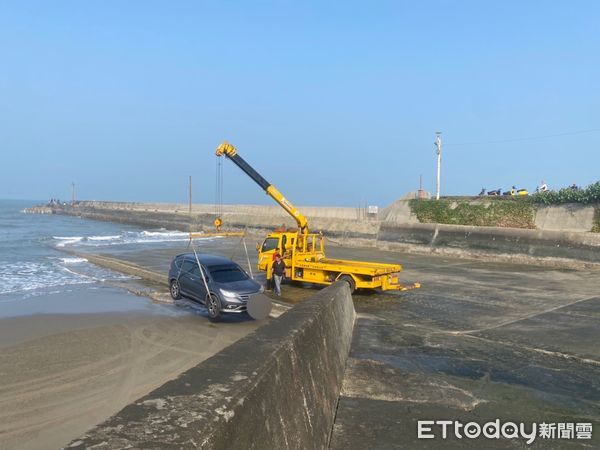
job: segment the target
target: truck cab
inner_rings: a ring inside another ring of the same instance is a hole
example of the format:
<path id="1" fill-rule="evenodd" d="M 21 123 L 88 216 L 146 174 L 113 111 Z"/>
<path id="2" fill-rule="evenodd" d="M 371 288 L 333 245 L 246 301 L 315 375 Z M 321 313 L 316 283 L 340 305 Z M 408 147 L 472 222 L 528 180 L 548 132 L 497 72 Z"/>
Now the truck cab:
<path id="1" fill-rule="evenodd" d="M 262 243 L 257 243 L 258 257 L 258 269 L 267 273 L 267 278 L 271 277 L 271 268 L 274 254 L 276 249 L 279 249 L 280 253 L 287 268 L 288 277 L 293 279 L 298 278 L 293 274 L 294 262 L 299 260 L 309 262 L 317 262 L 325 257 L 324 250 L 324 240 L 322 235 L 314 233 L 304 235 L 296 232 L 273 232 L 268 235 Z"/>

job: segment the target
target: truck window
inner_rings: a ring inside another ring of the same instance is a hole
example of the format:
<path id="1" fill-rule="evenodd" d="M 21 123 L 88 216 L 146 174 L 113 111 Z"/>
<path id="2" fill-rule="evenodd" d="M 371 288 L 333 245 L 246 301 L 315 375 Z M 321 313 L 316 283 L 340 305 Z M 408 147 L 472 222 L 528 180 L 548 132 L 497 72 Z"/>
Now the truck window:
<path id="1" fill-rule="evenodd" d="M 279 239 L 277 238 L 267 238 L 264 242 L 262 246 L 262 252 L 266 252 L 268 251 L 275 250 L 279 245 Z"/>

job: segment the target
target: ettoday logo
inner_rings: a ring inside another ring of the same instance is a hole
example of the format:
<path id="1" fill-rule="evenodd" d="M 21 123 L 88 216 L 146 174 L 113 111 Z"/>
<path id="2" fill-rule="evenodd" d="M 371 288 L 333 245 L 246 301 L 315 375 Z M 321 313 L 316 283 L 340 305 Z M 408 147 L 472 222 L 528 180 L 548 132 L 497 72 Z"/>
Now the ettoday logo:
<path id="1" fill-rule="evenodd" d="M 445 420 L 428 420 L 418 421 L 417 428 L 417 439 L 434 439 L 438 438 L 445 439 L 452 435 L 458 439 L 476 439 L 481 437 L 489 439 L 522 439 L 530 446 L 537 438 L 546 439 L 592 439 L 592 423 L 532 423 L 528 425 L 523 423 L 507 422 L 502 423 L 499 419 L 482 424 L 475 422 L 463 423 L 459 421 Z"/>

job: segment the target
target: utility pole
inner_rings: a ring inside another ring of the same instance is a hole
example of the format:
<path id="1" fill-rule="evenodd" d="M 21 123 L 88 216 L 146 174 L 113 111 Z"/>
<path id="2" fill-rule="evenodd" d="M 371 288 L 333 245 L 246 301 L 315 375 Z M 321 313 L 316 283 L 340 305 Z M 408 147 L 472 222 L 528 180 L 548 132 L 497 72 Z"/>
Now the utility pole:
<path id="1" fill-rule="evenodd" d="M 190 174 L 189 179 L 189 214 L 191 217 L 192 211 L 192 177 Z"/>
<path id="2" fill-rule="evenodd" d="M 441 155 L 442 149 L 441 132 L 436 132 L 436 140 L 434 144 L 436 146 L 437 160 L 437 168 L 436 191 L 436 199 L 439 200 L 440 196 L 440 187 L 441 165 Z"/>
<path id="3" fill-rule="evenodd" d="M 75 199 L 76 201 L 75 192 L 75 184 L 76 183 L 72 182 L 72 207 L 76 206 L 75 205 Z"/>

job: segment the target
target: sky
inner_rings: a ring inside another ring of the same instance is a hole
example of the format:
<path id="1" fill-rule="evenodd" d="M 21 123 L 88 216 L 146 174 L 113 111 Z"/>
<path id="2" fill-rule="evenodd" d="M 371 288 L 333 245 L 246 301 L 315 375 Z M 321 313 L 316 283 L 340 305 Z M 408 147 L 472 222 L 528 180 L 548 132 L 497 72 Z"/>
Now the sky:
<path id="1" fill-rule="evenodd" d="M 441 195 L 475 195 L 482 189 L 533 188 L 543 180 L 553 189 L 576 183 L 584 186 L 600 179 L 600 2 L 588 1 L 294 1 L 5 1 L 0 1 L 0 198 L 27 199 L 70 198 L 73 181 L 79 199 L 167 202 L 187 202 L 188 176 L 192 176 L 194 202 L 215 202 L 216 147 L 226 139 L 262 175 L 297 205 L 384 206 L 418 188 L 421 175 L 424 189 L 435 193 L 435 132 L 443 132 Z M 271 200 L 230 161 L 223 161 L 223 202 L 268 204 Z"/>

